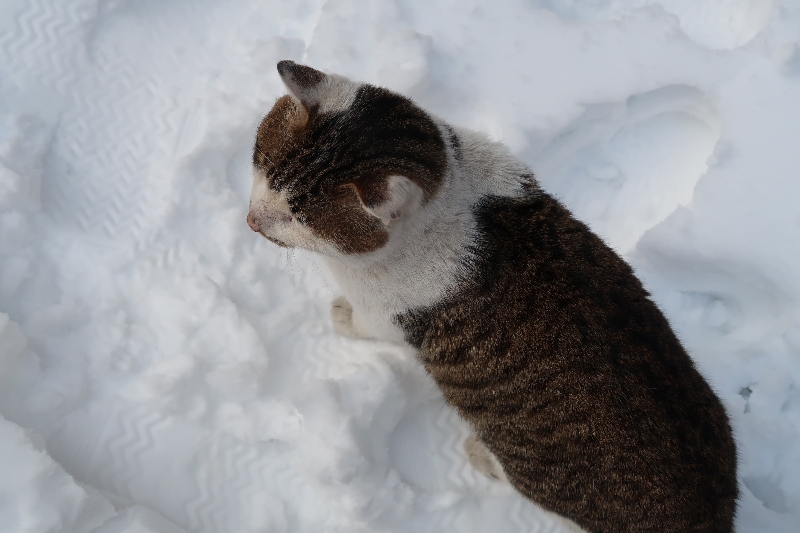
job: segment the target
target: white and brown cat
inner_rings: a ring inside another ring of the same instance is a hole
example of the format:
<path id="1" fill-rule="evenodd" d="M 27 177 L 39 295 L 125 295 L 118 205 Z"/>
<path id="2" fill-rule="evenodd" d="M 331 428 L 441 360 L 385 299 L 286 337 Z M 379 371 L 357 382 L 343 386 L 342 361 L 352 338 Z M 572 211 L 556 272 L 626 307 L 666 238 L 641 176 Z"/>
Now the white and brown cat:
<path id="1" fill-rule="evenodd" d="M 324 255 L 344 294 L 332 303 L 334 329 L 348 336 L 386 339 L 410 345 L 445 396 L 475 432 L 466 445 L 472 463 L 487 474 L 505 478 L 524 496 L 591 532 L 732 533 L 737 499 L 736 450 L 726 412 L 629 266 L 600 239 L 539 186 L 530 169 L 485 135 L 448 125 L 398 93 L 282 60 L 277 69 L 290 93 L 277 101 L 259 127 L 253 156 L 254 180 L 247 222 L 251 228 L 279 246 L 304 248 Z"/>

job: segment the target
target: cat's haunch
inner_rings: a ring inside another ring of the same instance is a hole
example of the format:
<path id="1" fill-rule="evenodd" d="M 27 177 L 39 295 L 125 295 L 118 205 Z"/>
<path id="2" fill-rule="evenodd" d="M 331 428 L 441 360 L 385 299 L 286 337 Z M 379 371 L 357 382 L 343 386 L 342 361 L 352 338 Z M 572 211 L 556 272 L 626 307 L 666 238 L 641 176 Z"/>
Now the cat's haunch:
<path id="1" fill-rule="evenodd" d="M 349 336 L 381 338 L 412 346 L 448 401 L 474 429 L 467 451 L 471 462 L 489 476 L 507 479 L 522 495 L 591 532 L 732 533 L 737 500 L 736 449 L 725 410 L 628 264 L 539 185 L 530 169 L 501 145 L 476 132 L 450 126 L 400 94 L 284 60 L 277 68 L 290 94 L 280 98 L 258 128 L 253 157 L 253 186 L 247 222 L 252 229 L 280 246 L 304 248 L 324 255 L 345 296 L 335 299 L 331 314 L 337 331 Z"/>

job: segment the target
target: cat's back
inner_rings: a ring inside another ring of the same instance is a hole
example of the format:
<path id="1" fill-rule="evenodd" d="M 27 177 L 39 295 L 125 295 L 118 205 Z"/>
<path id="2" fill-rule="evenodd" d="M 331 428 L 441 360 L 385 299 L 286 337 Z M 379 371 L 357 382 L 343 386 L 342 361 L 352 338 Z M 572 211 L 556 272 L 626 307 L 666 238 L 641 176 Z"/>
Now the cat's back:
<path id="1" fill-rule="evenodd" d="M 508 478 L 521 493 L 592 531 L 731 531 L 737 493 L 735 448 L 724 409 L 629 266 L 583 224 L 573 218 L 563 206 L 533 185 L 519 197 L 485 196 L 472 207 L 479 231 L 464 279 L 448 299 L 433 307 L 411 310 L 398 318 L 409 342 L 419 348 L 422 361 L 439 384 L 449 402 L 473 425 L 482 440 L 500 461 Z"/>

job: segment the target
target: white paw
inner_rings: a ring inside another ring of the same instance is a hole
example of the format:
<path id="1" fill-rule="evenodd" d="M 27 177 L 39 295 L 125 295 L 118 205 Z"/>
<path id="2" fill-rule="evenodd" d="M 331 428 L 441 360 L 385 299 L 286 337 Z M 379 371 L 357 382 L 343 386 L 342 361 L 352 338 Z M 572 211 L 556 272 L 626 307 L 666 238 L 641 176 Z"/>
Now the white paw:
<path id="1" fill-rule="evenodd" d="M 354 320 L 353 309 L 351 305 L 344 296 L 340 296 L 332 301 L 331 306 L 330 314 L 334 329 L 338 333 L 344 336 L 354 338 L 368 338 L 369 336 L 357 327 Z"/>
<path id="2" fill-rule="evenodd" d="M 506 478 L 499 463 L 493 455 L 477 437 L 472 433 L 464 442 L 464 449 L 471 465 L 478 471 L 490 478 L 501 480 Z"/>

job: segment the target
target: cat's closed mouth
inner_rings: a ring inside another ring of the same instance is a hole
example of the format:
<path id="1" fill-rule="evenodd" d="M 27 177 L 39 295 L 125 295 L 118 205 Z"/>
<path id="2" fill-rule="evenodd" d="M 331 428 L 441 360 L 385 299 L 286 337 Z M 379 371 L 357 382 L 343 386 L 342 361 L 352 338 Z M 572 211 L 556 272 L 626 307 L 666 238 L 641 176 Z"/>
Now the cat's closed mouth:
<path id="1" fill-rule="evenodd" d="M 291 246 L 280 240 L 275 238 L 268 235 L 263 231 L 259 229 L 255 230 L 254 230 L 268 240 L 282 247 L 287 248 L 291 248 Z"/>
<path id="2" fill-rule="evenodd" d="M 248 214 L 247 219 L 248 226 L 253 230 L 272 242 L 282 247 L 289 248 L 287 244 L 280 240 L 266 234 L 263 230 L 261 226 L 253 216 L 252 214 Z M 283 223 L 292 221 L 291 217 L 283 215 L 279 215 L 277 216 L 271 216 L 267 218 Z"/>
<path id="3" fill-rule="evenodd" d="M 290 248 L 288 245 L 281 241 L 267 235 L 262 232 L 259 232 L 260 234 L 270 241 L 282 247 L 286 248 Z"/>

